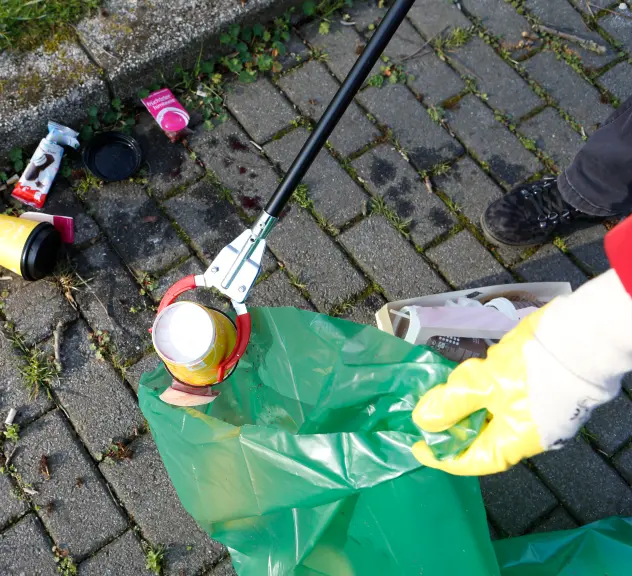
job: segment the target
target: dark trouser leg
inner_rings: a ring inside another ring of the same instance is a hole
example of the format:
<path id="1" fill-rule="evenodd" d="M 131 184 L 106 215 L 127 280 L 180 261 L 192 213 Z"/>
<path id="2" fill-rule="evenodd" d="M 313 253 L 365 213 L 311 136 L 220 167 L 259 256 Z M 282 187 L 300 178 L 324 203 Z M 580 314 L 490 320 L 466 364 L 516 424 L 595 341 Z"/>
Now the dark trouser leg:
<path id="1" fill-rule="evenodd" d="M 630 97 L 607 119 L 603 126 L 592 135 L 576 156 L 571 164 L 558 178 L 558 187 L 562 196 L 567 203 L 584 213 L 595 216 L 609 216 L 632 211 L 632 97 Z"/>

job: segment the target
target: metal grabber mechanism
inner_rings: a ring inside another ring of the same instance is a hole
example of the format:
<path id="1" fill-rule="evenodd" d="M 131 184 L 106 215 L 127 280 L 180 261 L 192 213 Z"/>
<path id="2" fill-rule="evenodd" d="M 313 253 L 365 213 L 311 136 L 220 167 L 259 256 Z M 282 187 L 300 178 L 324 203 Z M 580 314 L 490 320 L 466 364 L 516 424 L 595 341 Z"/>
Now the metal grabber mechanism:
<path id="1" fill-rule="evenodd" d="M 276 224 L 282 211 L 355 96 L 364 83 L 368 75 L 413 4 L 415 0 L 395 0 L 329 105 L 278 187 L 251 229 L 245 231 L 223 248 L 204 273 L 196 276 L 190 275 L 176 282 L 163 297 L 158 310 L 158 316 L 182 294 L 197 287 L 215 288 L 230 299 L 236 312 L 236 341 L 232 350 L 219 364 L 214 379 L 204 385 L 181 382 L 174 376 L 173 389 L 196 395 L 209 395 L 209 386 L 221 382 L 234 367 L 247 348 L 251 332 L 251 322 L 250 315 L 244 303 L 260 271 L 267 238 Z"/>

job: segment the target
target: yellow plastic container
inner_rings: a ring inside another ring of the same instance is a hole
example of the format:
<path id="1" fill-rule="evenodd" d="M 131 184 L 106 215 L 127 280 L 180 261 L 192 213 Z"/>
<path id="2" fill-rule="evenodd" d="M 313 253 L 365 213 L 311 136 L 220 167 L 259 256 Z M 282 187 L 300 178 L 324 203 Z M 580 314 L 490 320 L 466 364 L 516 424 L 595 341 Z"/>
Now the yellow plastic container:
<path id="1" fill-rule="evenodd" d="M 60 233 L 50 224 L 0 214 L 0 266 L 5 268 L 29 280 L 37 280 L 51 273 L 57 261 L 57 255 L 61 242 Z"/>
<path id="2" fill-rule="evenodd" d="M 152 329 L 152 338 L 155 350 L 175 379 L 190 386 L 206 386 L 216 383 L 218 379 L 218 366 L 229 357 L 236 343 L 236 328 L 228 317 L 220 312 L 189 301 L 181 301 L 168 306 L 157 316 Z"/>

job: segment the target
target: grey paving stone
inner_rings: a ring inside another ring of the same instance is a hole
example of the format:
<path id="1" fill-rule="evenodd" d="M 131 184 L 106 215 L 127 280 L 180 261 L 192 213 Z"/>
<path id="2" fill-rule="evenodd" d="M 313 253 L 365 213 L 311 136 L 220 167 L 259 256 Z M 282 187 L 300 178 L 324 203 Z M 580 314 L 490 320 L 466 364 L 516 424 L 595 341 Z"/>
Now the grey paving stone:
<path id="1" fill-rule="evenodd" d="M 228 88 L 225 101 L 227 107 L 256 142 L 262 144 L 268 140 L 275 134 L 290 124 L 294 118 L 298 116 L 291 106 L 266 77 L 260 76 L 258 80 L 251 84 L 245 84 L 235 83 Z"/>
<path id="2" fill-rule="evenodd" d="M 582 125 L 587 133 L 593 132 L 608 116 L 612 111 L 611 107 L 601 102 L 601 98 L 597 89 L 587 83 L 564 62 L 558 59 L 554 53 L 549 51 L 542 51 L 523 64 L 530 77 L 543 87 L 560 105 L 562 109 L 569 113 L 574 119 Z"/>
<path id="3" fill-rule="evenodd" d="M 341 235 L 340 240 L 345 247 L 357 260 L 366 273 L 382 287 L 390 300 L 397 300 L 410 297 L 414 294 L 428 294 L 445 291 L 445 285 L 418 253 L 399 234 L 382 216 L 375 215 L 366 219 Z"/>
<path id="4" fill-rule="evenodd" d="M 604 237 L 606 233 L 606 228 L 602 225 L 598 224 L 588 228 L 577 231 L 564 238 L 564 242 L 571 253 L 595 274 L 599 274 L 608 270 L 610 266 L 604 250 Z"/>
<path id="5" fill-rule="evenodd" d="M 292 207 L 288 213 L 282 218 L 277 228 L 269 238 L 269 246 L 275 255 L 306 287 L 315 306 L 322 312 L 327 312 L 335 305 L 362 291 L 367 281 L 355 269 L 332 240 L 319 228 L 310 215 L 297 207 Z"/>
<path id="6" fill-rule="evenodd" d="M 386 302 L 383 297 L 376 293 L 369 295 L 369 296 L 357 304 L 353 305 L 352 309 L 341 317 L 356 323 L 376 326 L 376 321 L 375 316 L 376 312 L 386 304 Z"/>
<path id="7" fill-rule="evenodd" d="M 425 185 L 410 164 L 391 145 L 383 144 L 368 152 L 352 163 L 353 166 L 373 194 L 383 196 L 389 205 L 405 220 L 410 220 L 409 228 L 411 237 L 416 244 L 423 246 L 437 236 L 449 230 L 457 222 L 439 198 L 427 192 Z"/>
<path id="8" fill-rule="evenodd" d="M 133 395 L 126 387 L 121 376 L 104 360 L 97 360 L 94 351 L 90 350 L 89 329 L 83 321 L 78 321 L 63 332 L 60 354 L 63 369 L 61 377 L 53 386 L 62 405 L 66 411 L 78 433 L 90 452 L 97 458 L 110 444 L 112 440 L 124 440 L 132 437 L 137 430 L 144 425 L 144 420 Z"/>
<path id="9" fill-rule="evenodd" d="M 286 44 L 286 53 L 278 58 L 278 61 L 282 64 L 284 71 L 292 68 L 308 58 L 309 49 L 295 33 L 291 31 L 290 39 Z"/>
<path id="10" fill-rule="evenodd" d="M 124 533 L 121 537 L 104 547 L 96 554 L 80 564 L 78 568 L 78 576 L 149 576 L 153 573 L 145 568 L 145 556 L 138 540 L 131 530 Z"/>
<path id="11" fill-rule="evenodd" d="M 24 514 L 28 511 L 28 507 L 25 502 L 17 498 L 14 492 L 14 485 L 7 474 L 0 474 L 0 530 L 3 530 L 9 522 L 13 521 Z"/>
<path id="12" fill-rule="evenodd" d="M 319 154 L 302 182 L 306 184 L 309 190 L 309 196 L 313 200 L 316 211 L 328 221 L 336 226 L 340 226 L 361 213 L 367 200 L 367 196 L 338 163 L 326 150 L 322 150 Z M 282 138 L 272 142 L 265 146 L 266 153 L 285 170 L 289 168 L 297 152 L 308 137 L 308 132 L 302 127 L 289 133 Z"/>
<path id="13" fill-rule="evenodd" d="M 279 79 L 279 85 L 305 116 L 317 121 L 321 116 L 338 89 L 339 85 L 326 69 L 322 63 L 314 61 L 310 61 L 295 71 Z M 336 151 L 345 156 L 359 149 L 381 134 L 370 122 L 366 116 L 356 103 L 352 102 L 333 132 L 329 140 Z"/>
<path id="14" fill-rule="evenodd" d="M 526 137 L 535 141 L 537 146 L 553 159 L 557 166 L 562 170 L 569 166 L 577 153 L 583 145 L 583 141 L 580 135 L 576 132 L 561 118 L 556 110 L 549 107 L 520 125 L 518 129 Z"/>
<path id="15" fill-rule="evenodd" d="M 162 214 L 157 204 L 140 185 L 128 182 L 117 182 L 108 184 L 96 192 L 87 195 L 86 199 L 98 222 L 105 231 L 117 251 L 132 270 L 137 274 L 158 272 L 189 254 L 189 249 L 182 241 L 170 223 Z"/>
<path id="16" fill-rule="evenodd" d="M 408 20 L 404 20 L 400 25 L 396 32 L 387 45 L 383 54 L 395 62 L 400 62 L 407 59 L 412 55 L 419 51 L 424 45 L 425 41 Z M 370 37 L 371 33 L 366 36 Z"/>
<path id="17" fill-rule="evenodd" d="M 597 79 L 598 83 L 609 91 L 623 102 L 625 100 L 632 95 L 632 67 L 629 62 L 621 62 L 609 70 Z"/>
<path id="18" fill-rule="evenodd" d="M 569 530 L 577 527 L 577 524 L 564 508 L 558 506 L 548 517 L 534 527 L 531 533 L 542 533 L 563 530 Z"/>
<path id="19" fill-rule="evenodd" d="M 557 505 L 557 501 L 553 495 L 524 464 L 518 464 L 506 472 L 480 477 L 481 489 L 487 513 L 493 521 L 508 537 L 522 535 L 532 523 L 552 510 Z M 520 502 L 520 507 L 516 506 L 516 502 Z"/>
<path id="20" fill-rule="evenodd" d="M 42 280 L 29 283 L 11 294 L 6 298 L 3 310 L 8 320 L 13 323 L 16 329 L 23 337 L 26 344 L 30 346 L 51 336 L 59 321 L 64 324 L 71 322 L 77 317 L 77 313 L 56 287 L 50 281 Z"/>
<path id="21" fill-rule="evenodd" d="M 379 0 L 370 0 L 365 2 L 356 2 L 350 7 L 345 9 L 346 13 L 348 13 L 351 19 L 355 24 L 356 29 L 360 32 L 367 30 L 370 25 L 377 26 L 378 24 L 386 13 L 387 9 L 386 7 L 379 7 Z"/>
<path id="22" fill-rule="evenodd" d="M 165 556 L 166 565 L 163 573 L 167 576 L 176 575 L 180 573 L 195 574 L 206 568 L 211 567 L 224 553 L 223 547 L 209 538 L 182 507 L 166 472 L 157 449 L 150 434 L 145 434 L 132 443 L 130 447 L 133 452 L 132 458 L 113 464 L 100 464 L 101 471 L 108 480 L 119 498 L 138 524 L 144 536 L 154 546 L 162 544 L 166 547 Z"/>
<path id="23" fill-rule="evenodd" d="M 530 25 L 526 19 L 515 10 L 509 3 L 501 2 L 494 0 L 460 0 L 461 6 L 470 14 L 480 20 L 483 27 L 492 34 L 499 37 L 504 48 L 513 52 L 516 51 L 516 46 L 522 39 L 522 32 L 531 30 Z"/>
<path id="24" fill-rule="evenodd" d="M 189 237 L 196 250 L 208 261 L 212 261 L 222 248 L 229 243 L 246 228 L 237 215 L 234 206 L 226 199 L 222 197 L 220 191 L 207 180 L 203 180 L 189 188 L 185 192 L 166 201 L 164 205 L 168 213 L 182 228 Z"/>
<path id="25" fill-rule="evenodd" d="M 602 8 L 606 8 L 613 4 L 608 0 L 591 0 L 589 3 L 585 0 L 570 0 L 571 3 L 578 9 L 587 14 L 592 15 L 597 11 Z M 590 8 L 586 5 L 590 3 Z M 594 9 L 597 8 L 597 10 Z"/>
<path id="26" fill-rule="evenodd" d="M 455 109 L 448 111 L 447 117 L 452 128 L 466 145 L 470 149 L 483 161 L 489 165 L 491 172 L 511 186 L 523 180 L 541 168 L 539 161 L 522 146 L 518 139 L 501 124 L 495 120 L 493 112 L 474 96 L 470 95 L 463 98 Z"/>
<path id="27" fill-rule="evenodd" d="M 290 284 L 289 280 L 283 272 L 280 270 L 275 272 L 268 278 L 264 281 L 260 282 L 251 290 L 248 303 L 253 306 L 262 306 L 271 307 L 288 306 L 310 310 L 314 310 L 310 304 L 302 295 L 299 290 Z"/>
<path id="28" fill-rule="evenodd" d="M 586 424 L 586 428 L 590 434 L 594 436 L 594 441 L 598 448 L 604 452 L 609 456 L 611 456 L 632 438 L 632 401 L 624 391 L 613 400 L 595 410 Z"/>
<path id="29" fill-rule="evenodd" d="M 189 275 L 198 275 L 203 273 L 207 267 L 201 264 L 199 260 L 195 257 L 191 257 L 183 263 L 171 270 L 157 281 L 156 288 L 152 291 L 152 295 L 158 303 L 169 288 L 177 281 Z M 177 300 L 184 300 L 196 302 L 202 305 L 221 310 L 226 310 L 230 308 L 230 304 L 228 299 L 224 298 L 216 292 L 207 288 L 197 288 L 197 289 L 186 292 L 180 296 Z"/>
<path id="30" fill-rule="evenodd" d="M 58 176 L 55 181 L 50 193 L 46 200 L 45 209 L 46 213 L 56 215 L 72 217 L 74 221 L 74 244 L 79 245 L 83 244 L 98 237 L 100 233 L 99 229 L 91 216 L 89 216 L 76 198 L 69 183 L 65 178 Z"/>
<path id="31" fill-rule="evenodd" d="M 527 282 L 557 282 L 564 281 L 569 282 L 574 290 L 587 280 L 586 276 L 561 252 L 552 243 L 544 246 L 528 259 L 515 268 L 516 272 L 522 276 Z"/>
<path id="32" fill-rule="evenodd" d="M 3 564 L 2 573 L 8 576 L 58 576 L 57 566 L 52 551 L 52 543 L 44 531 L 38 518 L 34 514 L 30 514 L 0 535 L 0 558 Z"/>
<path id="33" fill-rule="evenodd" d="M 110 332 L 111 341 L 118 356 L 124 361 L 139 356 L 149 346 L 151 341 L 148 329 L 153 324 L 153 315 L 147 308 L 147 302 L 140 296 L 138 286 L 123 267 L 114 253 L 102 241 L 78 254 L 76 262 L 78 273 L 87 281 L 87 286 L 80 287 L 75 296 L 83 315 L 93 330 L 101 330 Z M 132 314 L 131 309 L 140 311 Z"/>
<path id="34" fill-rule="evenodd" d="M 510 283 L 514 281 L 511 275 L 478 242 L 470 232 L 466 230 L 458 233 L 439 245 L 427 251 L 427 256 L 438 266 L 441 271 L 457 290 L 492 285 Z"/>
<path id="35" fill-rule="evenodd" d="M 628 516 L 632 514 L 632 491 L 617 474 L 582 438 L 578 436 L 561 449 L 548 452 L 533 458 L 532 461 L 539 473 L 555 490 L 568 510 L 583 524 L 614 515 Z"/>
<path id="36" fill-rule="evenodd" d="M 614 459 L 614 463 L 617 469 L 624 477 L 628 483 L 632 485 L 632 444 L 620 452 Z"/>
<path id="37" fill-rule="evenodd" d="M 31 398 L 27 383 L 20 374 L 20 370 L 23 366 L 24 361 L 13 348 L 7 337 L 0 330 L 0 419 L 2 423 L 11 408 L 15 408 L 18 412 L 14 422 L 22 426 L 52 408 L 52 403 L 43 389 L 35 398 Z"/>
<path id="38" fill-rule="evenodd" d="M 609 14 L 599 21 L 599 25 L 615 39 L 616 41 L 621 42 L 627 51 L 632 51 L 632 21 L 628 18 L 613 14 Z M 626 16 L 630 16 L 629 15 L 626 11 Z"/>
<path id="39" fill-rule="evenodd" d="M 489 204 L 501 197 L 502 191 L 476 163 L 466 155 L 453 165 L 447 174 L 434 178 L 435 187 L 449 196 L 461 210 L 464 215 L 476 226 L 480 226 L 480 219 Z"/>
<path id="40" fill-rule="evenodd" d="M 528 84 L 479 37 L 475 37 L 459 50 L 448 53 L 448 57 L 457 70 L 464 76 L 474 76 L 479 90 L 488 95 L 488 104 L 492 107 L 508 114 L 517 120 L 544 102 L 529 88 Z"/>
<path id="41" fill-rule="evenodd" d="M 631 394 L 632 392 L 632 372 L 629 372 L 623 376 L 622 384 L 623 388 L 627 389 Z"/>
<path id="42" fill-rule="evenodd" d="M 110 496 L 100 476 L 60 412 L 56 410 L 42 417 L 21 432 L 20 447 L 13 461 L 24 481 L 34 486 L 38 493 L 32 497 L 32 501 L 41 508 L 41 518 L 54 540 L 67 546 L 72 556 L 82 558 L 101 547 L 108 541 L 122 533 L 128 523 Z M 45 455 L 51 479 L 46 479 L 41 470 L 41 457 Z"/>
<path id="43" fill-rule="evenodd" d="M 126 370 L 125 377 L 135 391 L 138 392 L 138 389 L 141 377 L 144 373 L 153 371 L 161 361 L 157 354 L 151 353 Z"/>
<path id="44" fill-rule="evenodd" d="M 542 24 L 555 28 L 587 40 L 591 40 L 607 48 L 607 52 L 603 55 L 590 51 L 585 50 L 578 44 L 571 42 L 567 42 L 568 47 L 576 52 L 581 58 L 584 65 L 593 68 L 602 67 L 615 57 L 616 53 L 597 32 L 590 31 L 580 15 L 568 2 L 550 2 L 546 0 L 526 0 L 525 6 L 530 13 L 538 18 Z"/>
<path id="45" fill-rule="evenodd" d="M 438 164 L 460 156 L 463 152 L 463 147 L 442 128 L 432 121 L 428 113 L 409 90 L 403 84 L 397 84 L 376 88 L 370 87 L 359 94 L 358 99 L 378 120 L 393 130 L 393 136 L 407 152 L 412 163 L 419 170 L 426 170 Z"/>
<path id="46" fill-rule="evenodd" d="M 467 19 L 453 3 L 433 0 L 417 0 L 409 12 L 409 17 L 415 26 L 428 38 L 447 28 L 452 28 L 456 27 L 467 28 L 471 26 L 471 22 Z"/>
<path id="47" fill-rule="evenodd" d="M 465 84 L 458 74 L 447 64 L 441 60 L 433 52 L 421 57 L 412 59 L 407 61 L 404 66 L 407 73 L 413 76 L 408 78 L 408 85 L 418 94 L 422 96 L 425 103 L 432 105 L 436 105 L 456 95 L 464 89 Z"/>
<path id="48" fill-rule="evenodd" d="M 328 55 L 327 66 L 341 83 L 345 79 L 365 45 L 364 39 L 351 27 L 342 25 L 337 22 L 331 22 L 329 35 L 319 35 L 319 21 L 317 20 L 304 25 L 299 31 L 300 35 L 312 48 L 322 50 Z M 378 71 L 381 64 L 377 63 L 374 67 L 372 73 Z"/>
<path id="49" fill-rule="evenodd" d="M 279 177 L 271 165 L 252 144 L 248 135 L 231 119 L 210 131 L 199 127 L 189 139 L 190 145 L 204 162 L 207 169 L 211 170 L 224 187 L 230 190 L 233 199 L 251 216 L 258 215 L 277 186 Z"/>
<path id="50" fill-rule="evenodd" d="M 238 576 L 231 562 L 230 557 L 224 560 L 210 571 L 205 574 L 205 576 Z"/>
<path id="51" fill-rule="evenodd" d="M 188 152 L 181 143 L 171 143 L 167 137 L 150 114 L 146 112 L 141 112 L 133 131 L 134 136 L 139 142 L 143 151 L 144 162 L 143 167 L 147 172 L 147 176 L 150 189 L 155 196 L 161 198 L 174 189 L 193 182 L 202 176 L 204 172 L 201 166 L 191 159 Z"/>

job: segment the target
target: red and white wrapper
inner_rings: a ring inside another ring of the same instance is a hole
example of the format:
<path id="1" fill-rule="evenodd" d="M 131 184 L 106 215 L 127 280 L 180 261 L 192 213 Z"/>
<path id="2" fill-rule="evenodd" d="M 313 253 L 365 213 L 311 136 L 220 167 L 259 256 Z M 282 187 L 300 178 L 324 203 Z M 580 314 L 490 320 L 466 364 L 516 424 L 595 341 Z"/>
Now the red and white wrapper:
<path id="1" fill-rule="evenodd" d="M 24 204 L 40 209 L 43 207 L 51 186 L 57 174 L 64 152 L 63 144 L 75 148 L 79 148 L 79 142 L 76 138 L 78 133 L 64 126 L 50 121 L 48 125 L 49 134 L 41 141 L 13 191 L 12 196 Z"/>

